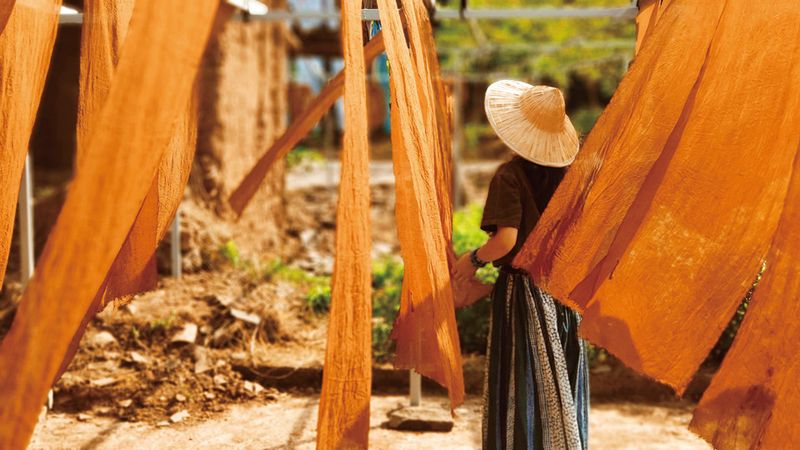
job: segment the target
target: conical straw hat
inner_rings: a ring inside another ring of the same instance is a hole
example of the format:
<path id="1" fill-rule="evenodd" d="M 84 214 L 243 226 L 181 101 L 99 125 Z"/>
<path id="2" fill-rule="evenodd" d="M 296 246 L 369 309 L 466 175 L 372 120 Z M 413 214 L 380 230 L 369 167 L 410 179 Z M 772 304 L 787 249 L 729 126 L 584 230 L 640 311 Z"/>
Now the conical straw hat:
<path id="1" fill-rule="evenodd" d="M 567 166 L 573 162 L 579 150 L 579 140 L 578 135 L 566 113 L 563 95 L 559 89 L 547 86 L 533 86 L 523 82 L 512 80 L 501 80 L 490 85 L 485 95 L 485 109 L 489 122 L 502 141 L 516 153 L 525 159 L 544 166 L 557 167 Z"/>

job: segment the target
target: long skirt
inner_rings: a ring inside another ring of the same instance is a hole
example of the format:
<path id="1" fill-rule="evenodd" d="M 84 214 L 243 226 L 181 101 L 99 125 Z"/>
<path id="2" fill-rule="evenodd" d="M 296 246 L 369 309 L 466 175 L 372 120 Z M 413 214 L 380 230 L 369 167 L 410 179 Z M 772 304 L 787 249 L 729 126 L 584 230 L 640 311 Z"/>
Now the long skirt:
<path id="1" fill-rule="evenodd" d="M 562 305 L 534 285 L 526 274 L 507 270 L 502 270 L 492 294 L 492 316 L 487 348 L 487 372 L 485 377 L 483 423 L 483 449 L 588 449 L 589 381 L 585 345 L 576 332 L 581 318 L 577 313 Z"/>

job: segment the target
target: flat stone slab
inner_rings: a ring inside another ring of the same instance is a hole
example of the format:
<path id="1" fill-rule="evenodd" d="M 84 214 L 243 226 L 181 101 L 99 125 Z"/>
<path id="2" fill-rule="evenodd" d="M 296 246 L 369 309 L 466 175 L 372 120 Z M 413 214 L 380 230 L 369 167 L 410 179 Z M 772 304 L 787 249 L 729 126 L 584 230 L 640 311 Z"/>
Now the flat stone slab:
<path id="1" fill-rule="evenodd" d="M 408 406 L 389 412 L 388 415 L 389 421 L 384 425 L 388 428 L 397 430 L 414 431 L 425 431 L 448 432 L 453 428 L 454 424 L 452 416 L 449 410 L 436 406 Z"/>

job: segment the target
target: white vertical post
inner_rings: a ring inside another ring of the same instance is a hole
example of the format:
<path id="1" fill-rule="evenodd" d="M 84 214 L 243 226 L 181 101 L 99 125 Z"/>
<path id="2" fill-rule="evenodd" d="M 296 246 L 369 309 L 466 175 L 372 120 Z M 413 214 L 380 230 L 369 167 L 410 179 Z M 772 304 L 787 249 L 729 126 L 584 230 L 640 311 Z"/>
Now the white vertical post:
<path id="1" fill-rule="evenodd" d="M 33 175 L 30 156 L 28 153 L 25 160 L 19 194 L 18 212 L 20 232 L 21 283 L 25 286 L 33 275 L 35 262 L 34 249 L 33 207 L 32 178 Z"/>
<path id="2" fill-rule="evenodd" d="M 409 388 L 410 406 L 420 406 L 422 393 L 421 390 L 421 375 L 412 369 L 409 372 L 410 378 L 409 382 L 410 382 Z"/>
<path id="3" fill-rule="evenodd" d="M 178 278 L 182 278 L 182 265 L 180 219 L 180 205 L 176 211 L 174 219 L 171 226 L 171 240 L 170 238 L 171 246 L 171 269 L 173 277 Z"/>
<path id="4" fill-rule="evenodd" d="M 33 276 L 35 267 L 33 205 L 33 170 L 30 152 L 26 156 L 22 176 L 19 194 L 18 204 L 18 208 L 20 247 L 21 281 L 24 288 Z M 54 399 L 53 390 L 49 389 L 45 410 L 52 410 Z"/>

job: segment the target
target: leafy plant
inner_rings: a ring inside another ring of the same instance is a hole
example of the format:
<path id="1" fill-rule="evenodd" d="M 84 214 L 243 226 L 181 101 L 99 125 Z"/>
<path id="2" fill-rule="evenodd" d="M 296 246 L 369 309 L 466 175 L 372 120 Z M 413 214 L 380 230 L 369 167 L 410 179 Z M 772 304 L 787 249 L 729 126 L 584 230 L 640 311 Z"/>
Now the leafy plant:
<path id="1" fill-rule="evenodd" d="M 298 146 L 286 155 L 287 168 L 293 168 L 305 164 L 312 165 L 324 162 L 325 158 L 319 151 L 305 147 Z"/>
<path id="2" fill-rule="evenodd" d="M 493 74 L 498 78 L 512 78 L 556 84 L 566 91 L 579 78 L 598 88 L 599 95 L 610 96 L 626 68 L 625 61 L 632 57 L 635 28 L 633 21 L 604 18 L 533 20 L 520 18 L 481 22 L 476 26 L 466 21 L 445 21 L 436 29 L 436 38 L 441 57 L 443 71 L 470 75 Z M 507 8 L 518 8 L 542 6 L 630 6 L 629 0 L 505 0 L 502 5 Z M 497 7 L 493 0 L 473 0 L 469 6 L 476 9 Z M 448 0 L 443 5 L 456 3 Z"/>
<path id="3" fill-rule="evenodd" d="M 372 305 L 373 309 L 373 338 L 372 345 L 374 358 L 378 360 L 387 360 L 392 352 L 394 343 L 390 338 L 393 323 L 399 311 L 400 299 L 402 290 L 403 272 L 403 264 L 400 259 L 389 257 L 385 257 L 373 263 L 373 273 L 372 277 L 373 297 Z"/>
<path id="4" fill-rule="evenodd" d="M 331 287 L 329 283 L 318 283 L 311 286 L 305 298 L 307 303 L 312 310 L 313 311 L 318 314 L 327 312 L 330 308 L 331 294 Z"/>
<path id="5" fill-rule="evenodd" d="M 571 114 L 571 119 L 576 129 L 580 135 L 585 136 L 590 132 L 602 112 L 601 108 L 584 108 L 576 111 Z"/>
<path id="6" fill-rule="evenodd" d="M 483 213 L 483 208 L 477 204 L 472 204 L 455 212 L 453 220 L 453 242 L 454 250 L 457 255 L 461 255 L 485 244 L 488 239 L 488 235 L 480 228 L 480 224 Z M 490 265 L 488 265 L 476 271 L 476 278 L 487 284 L 493 284 L 496 280 L 499 273 L 498 269 Z"/>
<path id="7" fill-rule="evenodd" d="M 237 245 L 234 240 L 229 240 L 221 245 L 219 249 L 219 254 L 235 268 L 240 268 L 242 262 L 240 253 Z"/>
<path id="8" fill-rule="evenodd" d="M 710 353 L 705 363 L 713 365 L 720 365 L 733 343 L 746 314 L 749 304 L 762 277 L 767 268 L 767 262 L 763 261 L 759 271 L 754 281 L 725 330 L 723 332 L 715 346 Z"/>

